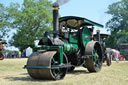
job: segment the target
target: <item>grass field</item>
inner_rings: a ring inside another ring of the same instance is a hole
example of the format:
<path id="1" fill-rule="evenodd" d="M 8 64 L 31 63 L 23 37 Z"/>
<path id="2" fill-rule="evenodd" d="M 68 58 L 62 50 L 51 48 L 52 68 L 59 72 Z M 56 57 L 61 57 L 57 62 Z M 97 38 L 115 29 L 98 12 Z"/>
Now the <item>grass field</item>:
<path id="1" fill-rule="evenodd" d="M 128 62 L 123 62 L 115 63 L 117 62 L 112 62 L 112 65 L 109 67 L 104 64 L 101 71 L 97 73 L 89 73 L 87 70 L 87 69 L 81 67 L 74 69 L 76 70 L 72 73 L 68 73 L 63 80 L 53 81 L 35 80 L 28 76 L 26 69 L 23 69 L 23 68 L 26 63 L 27 59 L 5 59 L 2 61 L 0 61 L 0 85 L 128 85 Z"/>

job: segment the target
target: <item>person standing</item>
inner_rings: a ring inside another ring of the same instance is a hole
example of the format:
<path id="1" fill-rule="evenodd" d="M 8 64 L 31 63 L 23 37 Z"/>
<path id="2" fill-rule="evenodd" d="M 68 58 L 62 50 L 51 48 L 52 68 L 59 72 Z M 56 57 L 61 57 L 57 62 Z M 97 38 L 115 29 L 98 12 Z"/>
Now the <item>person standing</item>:
<path id="1" fill-rule="evenodd" d="M 114 53 L 115 59 L 118 64 L 119 60 L 120 53 L 117 49 Z"/>
<path id="2" fill-rule="evenodd" d="M 18 52 L 19 58 L 21 57 L 21 51 Z"/>

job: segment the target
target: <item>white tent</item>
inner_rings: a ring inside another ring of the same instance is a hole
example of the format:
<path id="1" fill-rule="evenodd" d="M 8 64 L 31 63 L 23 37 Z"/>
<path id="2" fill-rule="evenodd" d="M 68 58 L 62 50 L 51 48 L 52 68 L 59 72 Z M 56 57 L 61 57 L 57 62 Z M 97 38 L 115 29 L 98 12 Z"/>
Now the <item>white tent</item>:
<path id="1" fill-rule="evenodd" d="M 29 46 L 26 50 L 26 56 L 28 57 L 33 53 L 33 49 L 30 47 Z"/>

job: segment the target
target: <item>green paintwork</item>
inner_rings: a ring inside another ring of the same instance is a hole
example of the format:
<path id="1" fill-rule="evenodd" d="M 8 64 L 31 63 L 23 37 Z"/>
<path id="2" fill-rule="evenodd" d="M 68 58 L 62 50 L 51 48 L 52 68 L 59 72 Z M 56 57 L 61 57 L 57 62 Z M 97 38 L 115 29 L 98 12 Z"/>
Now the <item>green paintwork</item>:
<path id="1" fill-rule="evenodd" d="M 57 53 L 58 53 L 60 57 L 59 56 L 60 60 L 60 64 L 63 64 L 63 46 L 44 46 L 46 45 L 39 47 L 35 47 L 34 50 L 44 50 L 53 51 L 57 51 Z"/>
<path id="2" fill-rule="evenodd" d="M 76 53 L 78 50 L 78 45 L 77 44 L 73 44 L 65 43 L 64 48 L 64 52 L 69 55 L 72 54 Z"/>
<path id="3" fill-rule="evenodd" d="M 60 64 L 63 64 L 63 47 L 61 46 L 60 45 L 59 50 L 60 60 Z"/>
<path id="4" fill-rule="evenodd" d="M 53 56 L 51 63 L 52 67 L 54 65 L 56 65 L 54 66 L 59 65 L 59 62 L 54 59 L 54 58 Z M 52 72 L 55 77 L 60 70 L 59 69 L 59 68 L 57 69 L 52 69 Z"/>
<path id="5" fill-rule="evenodd" d="M 69 36 L 69 42 L 72 43 L 78 43 L 78 36 L 73 36 L 71 33 Z"/>
<path id="6" fill-rule="evenodd" d="M 42 69 L 47 68 L 45 69 L 50 69 L 50 67 L 48 66 L 26 66 L 25 64 L 24 68 L 35 69 Z"/>
<path id="7" fill-rule="evenodd" d="M 93 55 L 93 59 L 96 64 L 98 54 L 97 54 L 96 50 L 94 50 Z"/>
<path id="8" fill-rule="evenodd" d="M 126 49 L 120 49 L 120 53 L 124 55 L 128 55 L 128 50 Z"/>
<path id="9" fill-rule="evenodd" d="M 87 19 L 84 19 L 85 22 L 93 25 L 96 26 L 103 28 L 104 26 L 95 22 L 92 21 Z"/>
<path id="10" fill-rule="evenodd" d="M 24 68 L 33 69 L 50 69 L 59 70 L 61 67 L 58 66 L 58 64 L 53 64 L 53 66 L 52 67 L 48 66 L 29 66 L 25 65 Z"/>
<path id="11" fill-rule="evenodd" d="M 82 41 L 85 47 L 86 47 L 87 44 L 91 39 L 89 31 L 87 28 L 84 28 L 82 34 Z M 87 39 L 85 38 L 88 37 Z"/>

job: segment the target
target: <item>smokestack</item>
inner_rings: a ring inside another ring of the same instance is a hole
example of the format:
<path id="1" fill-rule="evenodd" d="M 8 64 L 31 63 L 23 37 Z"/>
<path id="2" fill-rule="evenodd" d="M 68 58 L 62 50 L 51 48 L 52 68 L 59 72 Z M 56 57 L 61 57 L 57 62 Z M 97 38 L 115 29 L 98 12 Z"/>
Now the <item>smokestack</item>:
<path id="1" fill-rule="evenodd" d="M 97 41 L 100 41 L 100 30 L 96 30 L 97 34 Z"/>
<path id="2" fill-rule="evenodd" d="M 58 17 L 59 13 L 58 12 L 59 8 L 59 4 L 57 3 L 53 3 L 53 31 L 58 31 L 59 29 L 59 24 Z M 54 33 L 54 37 L 53 35 L 54 38 L 58 37 L 57 33 Z"/>

